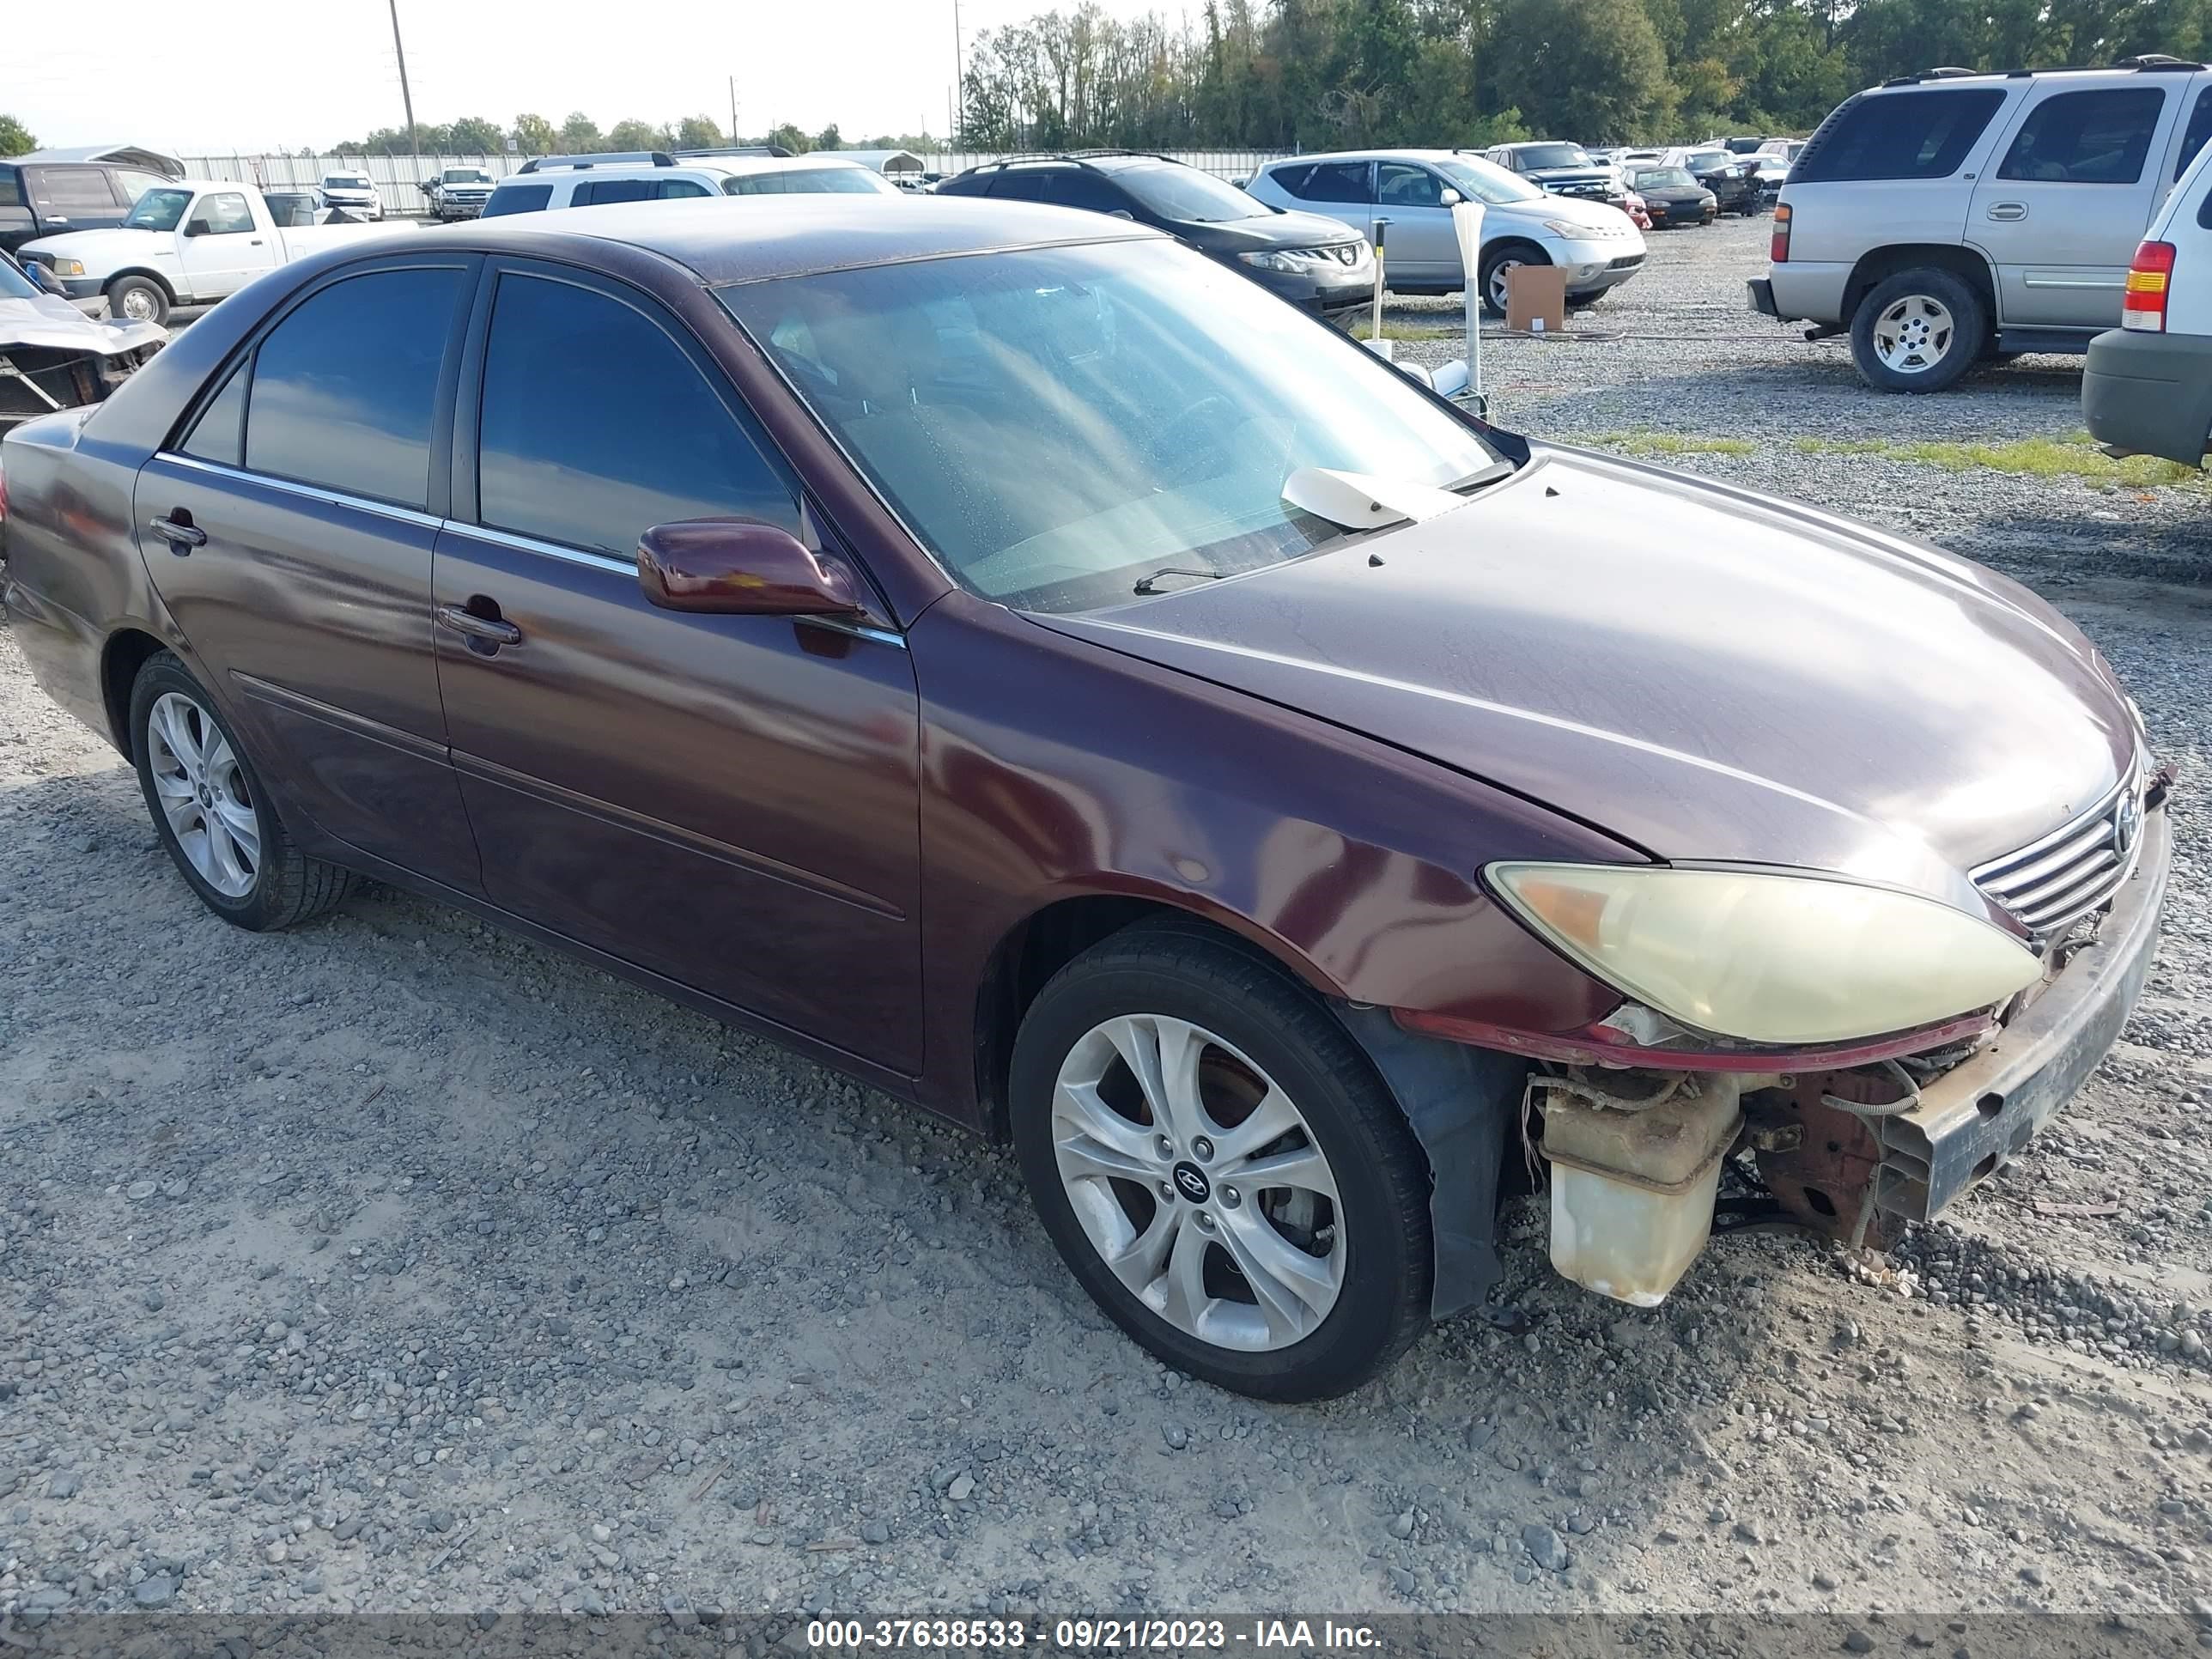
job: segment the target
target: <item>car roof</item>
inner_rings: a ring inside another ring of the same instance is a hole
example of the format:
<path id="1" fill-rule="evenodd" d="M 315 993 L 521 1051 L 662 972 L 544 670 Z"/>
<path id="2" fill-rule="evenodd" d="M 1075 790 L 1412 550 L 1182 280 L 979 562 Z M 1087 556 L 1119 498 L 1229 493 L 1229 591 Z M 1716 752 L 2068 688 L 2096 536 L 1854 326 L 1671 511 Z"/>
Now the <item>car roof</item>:
<path id="1" fill-rule="evenodd" d="M 1448 159 L 1480 159 L 1487 152 L 1482 149 L 1455 149 L 1439 148 L 1386 147 L 1326 152 L 1307 152 L 1297 155 L 1277 158 L 1264 163 L 1261 171 L 1270 171 L 1297 165 L 1342 161 L 1395 160 L 1428 162 Z"/>
<path id="2" fill-rule="evenodd" d="M 677 158 L 672 166 L 643 162 L 551 167 L 532 173 L 510 174 L 497 182 L 501 185 L 526 185 L 555 180 L 680 177 L 693 174 L 726 178 L 818 169 L 825 165 L 872 173 L 867 166 L 828 152 L 789 157 L 725 157 L 710 160 Z"/>
<path id="3" fill-rule="evenodd" d="M 685 267 L 708 285 L 761 281 L 915 260 L 1034 247 L 1163 238 L 1150 227 L 1093 212 L 977 197 L 898 194 L 895 198 L 872 192 L 863 195 L 830 193 L 689 199 L 588 206 L 548 216 L 508 216 L 471 222 L 408 238 L 408 246 L 422 246 L 431 235 L 491 251 L 589 260 L 580 243 L 588 239 L 633 246 Z"/>

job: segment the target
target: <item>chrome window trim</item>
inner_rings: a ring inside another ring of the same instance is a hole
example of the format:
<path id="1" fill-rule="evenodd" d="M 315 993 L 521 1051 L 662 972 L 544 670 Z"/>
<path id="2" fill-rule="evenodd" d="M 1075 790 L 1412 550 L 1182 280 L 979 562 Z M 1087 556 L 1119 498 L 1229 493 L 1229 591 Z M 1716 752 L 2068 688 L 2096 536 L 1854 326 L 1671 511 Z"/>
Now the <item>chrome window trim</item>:
<path id="1" fill-rule="evenodd" d="M 289 495 L 374 514 L 419 526 L 437 529 L 447 521 L 417 509 L 387 501 L 359 496 L 332 488 L 278 477 L 164 449 L 157 452 L 157 458 L 173 465 L 220 477 L 231 478 L 266 487 Z"/>

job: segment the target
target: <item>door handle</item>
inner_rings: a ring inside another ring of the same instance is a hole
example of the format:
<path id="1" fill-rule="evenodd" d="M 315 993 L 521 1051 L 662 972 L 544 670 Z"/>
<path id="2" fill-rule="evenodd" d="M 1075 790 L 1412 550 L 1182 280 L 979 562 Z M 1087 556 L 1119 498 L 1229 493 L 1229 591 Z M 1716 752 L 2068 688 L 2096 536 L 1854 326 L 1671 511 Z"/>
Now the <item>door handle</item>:
<path id="1" fill-rule="evenodd" d="M 262 239 L 257 238 L 252 240 L 249 245 L 255 246 L 260 246 L 264 245 Z"/>
<path id="2" fill-rule="evenodd" d="M 1993 204 L 1988 208 L 1986 216 L 1990 220 L 2002 222 L 2017 222 L 2027 218 L 2029 210 L 2026 204 L 2005 202 Z"/>
<path id="3" fill-rule="evenodd" d="M 173 510 L 169 515 L 155 517 L 150 520 L 149 527 L 169 545 L 170 551 L 180 556 L 188 556 L 191 549 L 204 545 L 207 540 L 206 532 L 195 525 L 188 510 L 180 507 Z"/>
<path id="4" fill-rule="evenodd" d="M 522 638 L 521 629 L 495 616 L 485 617 L 460 605 L 441 605 L 434 609 L 436 623 L 468 639 L 473 647 L 479 645 L 489 649 L 520 644 Z"/>

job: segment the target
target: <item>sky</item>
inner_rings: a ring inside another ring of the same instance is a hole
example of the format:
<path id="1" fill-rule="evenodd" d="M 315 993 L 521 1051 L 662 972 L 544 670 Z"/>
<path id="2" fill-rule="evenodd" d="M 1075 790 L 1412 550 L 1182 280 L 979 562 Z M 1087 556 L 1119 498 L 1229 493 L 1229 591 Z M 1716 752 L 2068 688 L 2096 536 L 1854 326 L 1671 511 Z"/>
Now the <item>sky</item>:
<path id="1" fill-rule="evenodd" d="M 520 7 L 397 0 L 416 118 L 424 124 L 480 114 L 507 125 L 521 112 L 542 113 L 557 126 L 571 110 L 583 109 L 604 129 L 632 116 L 658 124 L 702 112 L 730 125 L 729 76 L 735 76 L 740 129 L 755 136 L 785 120 L 813 132 L 835 121 L 849 141 L 881 132 L 944 131 L 954 70 L 953 0 L 823 0 L 732 7 L 626 8 L 596 0 L 531 0 Z M 82 8 L 12 0 L 0 38 L 0 111 L 19 118 L 44 145 L 132 142 L 182 154 L 324 148 L 404 120 L 386 0 L 213 0 L 181 21 L 173 0 L 101 0 L 93 25 Z M 1012 21 L 1073 0 L 959 0 L 962 34 Z M 136 40 L 152 46 L 158 87 L 116 73 Z M 1147 0 L 1103 0 L 1109 11 L 1134 15 L 1153 8 Z"/>

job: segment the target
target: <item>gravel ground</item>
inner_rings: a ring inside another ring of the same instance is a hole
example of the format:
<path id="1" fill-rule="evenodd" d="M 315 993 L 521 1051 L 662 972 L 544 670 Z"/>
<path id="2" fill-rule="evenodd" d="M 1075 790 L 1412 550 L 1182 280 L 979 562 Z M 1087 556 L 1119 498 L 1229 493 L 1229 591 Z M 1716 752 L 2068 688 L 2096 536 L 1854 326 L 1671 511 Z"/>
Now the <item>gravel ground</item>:
<path id="1" fill-rule="evenodd" d="M 2079 1102 L 2013 1166 L 1881 1262 L 1783 1234 L 1719 1240 L 1662 1310 L 1640 1313 L 1582 1295 L 1548 1273 L 1540 1200 L 1509 1206 L 1510 1321 L 1452 1322 L 1360 1395 L 1319 1408 L 1269 1409 L 1190 1384 L 1151 1363 L 1090 1309 L 1030 1219 L 1011 1159 L 767 1046 L 454 913 L 380 890 L 294 933 L 251 938 L 205 915 L 159 854 L 133 780 L 109 750 L 46 704 L 0 634 L 0 1631 L 66 1609 L 644 1611 L 1200 1610 L 1826 1610 L 1867 1620 L 1885 1650 L 1940 1638 L 1947 1615 L 2037 1607 L 2212 1619 L 2212 920 L 2202 762 L 2212 718 L 2211 500 L 1790 451 L 1794 434 L 1988 437 L 2069 429 L 2075 388 L 2064 364 L 2013 366 L 1935 399 L 1865 392 L 1838 344 L 1806 345 L 1741 307 L 1765 234 L 1761 222 L 1657 235 L 1652 269 L 1581 322 L 1612 338 L 1498 342 L 1490 367 L 1503 417 L 1537 434 L 1584 438 L 1640 428 L 1759 438 L 1758 453 L 1685 461 L 1911 528 L 2039 584 L 2084 625 L 2137 690 L 2161 753 L 2183 763 L 2175 891 L 2162 955 L 2142 1010 Z"/>

